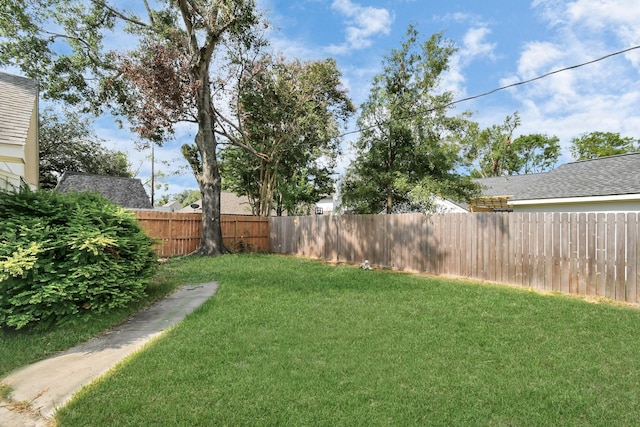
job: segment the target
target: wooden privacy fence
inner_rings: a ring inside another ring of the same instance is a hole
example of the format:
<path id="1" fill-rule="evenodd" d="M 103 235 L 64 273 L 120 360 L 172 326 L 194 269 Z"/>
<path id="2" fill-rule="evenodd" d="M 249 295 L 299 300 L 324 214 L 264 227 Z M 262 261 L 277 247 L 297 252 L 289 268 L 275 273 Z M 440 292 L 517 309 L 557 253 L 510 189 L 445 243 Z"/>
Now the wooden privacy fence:
<path id="1" fill-rule="evenodd" d="M 270 246 L 272 252 L 293 254 L 337 262 L 361 263 L 365 258 L 374 265 L 402 270 L 415 271 L 493 281 L 545 291 L 556 291 L 571 294 L 598 296 L 631 303 L 639 302 L 640 272 L 638 267 L 640 235 L 637 213 L 473 213 L 469 214 L 447 214 L 428 217 L 419 214 L 344 216 L 284 217 L 270 219 Z"/>
<path id="2" fill-rule="evenodd" d="M 147 234 L 160 242 L 154 248 L 160 257 L 166 257 L 190 254 L 196 250 L 200 242 L 202 233 L 202 215 L 198 213 L 187 213 L 148 211 L 134 211 L 138 221 Z M 231 251 L 250 251 L 269 252 L 269 218 L 240 215 L 221 215 L 221 224 L 224 246 Z"/>

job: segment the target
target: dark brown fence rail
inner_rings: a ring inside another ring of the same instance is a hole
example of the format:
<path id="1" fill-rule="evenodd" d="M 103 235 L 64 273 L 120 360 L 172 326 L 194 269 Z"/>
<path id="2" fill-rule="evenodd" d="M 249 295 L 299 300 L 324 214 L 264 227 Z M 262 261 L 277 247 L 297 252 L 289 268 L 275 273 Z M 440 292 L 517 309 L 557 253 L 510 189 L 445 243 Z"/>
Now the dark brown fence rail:
<path id="1" fill-rule="evenodd" d="M 202 231 L 202 215 L 198 213 L 186 213 L 147 211 L 134 211 L 139 223 L 148 234 L 160 242 L 154 248 L 159 256 L 166 257 L 189 254 L 196 250 L 200 242 Z M 221 215 L 221 223 L 224 245 L 231 251 L 252 251 L 269 252 L 269 218 L 237 215 Z"/>
<path id="2" fill-rule="evenodd" d="M 424 272 L 493 281 L 541 290 L 603 297 L 636 304 L 639 299 L 640 271 L 638 267 L 640 235 L 637 213 L 475 213 L 437 215 L 429 217 L 419 214 L 346 216 L 270 217 L 271 252 L 292 254 L 337 262 L 359 263 L 366 259 L 374 265 L 402 270 Z"/>

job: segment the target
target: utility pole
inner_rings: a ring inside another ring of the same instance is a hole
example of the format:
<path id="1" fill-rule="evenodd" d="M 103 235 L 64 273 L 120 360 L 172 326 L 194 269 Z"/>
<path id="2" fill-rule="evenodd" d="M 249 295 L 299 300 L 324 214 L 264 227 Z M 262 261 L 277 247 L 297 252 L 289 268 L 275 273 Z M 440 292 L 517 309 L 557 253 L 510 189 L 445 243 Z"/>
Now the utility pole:
<path id="1" fill-rule="evenodd" d="M 156 145 L 152 143 L 151 146 L 151 204 L 153 208 L 155 206 L 154 202 L 155 182 L 155 172 L 154 149 L 154 145 Z"/>

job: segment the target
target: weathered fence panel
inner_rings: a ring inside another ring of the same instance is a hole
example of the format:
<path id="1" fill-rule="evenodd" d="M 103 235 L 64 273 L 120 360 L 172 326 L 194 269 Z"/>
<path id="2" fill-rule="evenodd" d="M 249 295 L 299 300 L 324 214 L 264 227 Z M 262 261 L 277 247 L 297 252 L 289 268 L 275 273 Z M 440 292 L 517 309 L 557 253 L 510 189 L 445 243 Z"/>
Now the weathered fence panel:
<path id="1" fill-rule="evenodd" d="M 198 213 L 187 213 L 148 211 L 133 211 L 142 228 L 153 238 L 159 242 L 154 248 L 160 257 L 186 255 L 195 251 L 200 243 L 202 232 L 202 215 Z M 240 215 L 221 215 L 221 224 L 224 246 L 231 251 L 248 251 L 269 252 L 269 218 Z"/>
<path id="2" fill-rule="evenodd" d="M 402 270 L 463 277 L 499 282 L 532 289 L 590 296 L 600 296 L 631 303 L 638 303 L 638 288 L 640 284 L 640 250 L 640 229 L 638 213 L 474 213 L 436 215 L 429 217 L 418 214 L 388 215 L 281 217 L 270 217 L 270 252 L 293 254 L 336 262 L 360 263 L 366 259 L 373 265 Z"/>

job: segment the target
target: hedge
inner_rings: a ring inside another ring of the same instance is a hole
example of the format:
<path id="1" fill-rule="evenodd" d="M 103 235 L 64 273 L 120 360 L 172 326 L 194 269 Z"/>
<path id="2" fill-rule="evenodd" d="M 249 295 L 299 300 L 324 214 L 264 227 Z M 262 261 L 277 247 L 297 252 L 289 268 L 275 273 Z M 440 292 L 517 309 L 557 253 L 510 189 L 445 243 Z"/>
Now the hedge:
<path id="1" fill-rule="evenodd" d="M 145 296 L 145 287 L 157 264 L 157 258 L 151 247 L 153 240 L 144 233 L 132 214 L 115 205 L 100 195 L 92 193 L 65 193 L 23 190 L 11 193 L 0 192 L 0 327 L 20 329 L 26 326 L 56 324 L 87 312 L 102 313 L 124 306 Z"/>

